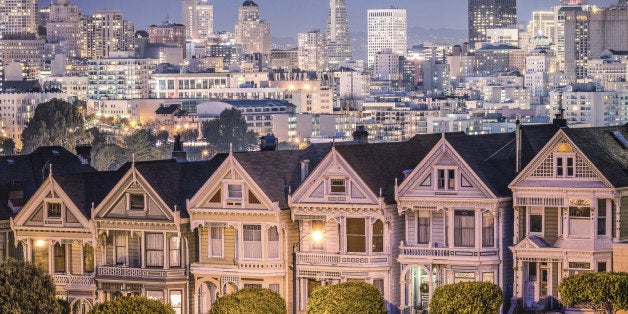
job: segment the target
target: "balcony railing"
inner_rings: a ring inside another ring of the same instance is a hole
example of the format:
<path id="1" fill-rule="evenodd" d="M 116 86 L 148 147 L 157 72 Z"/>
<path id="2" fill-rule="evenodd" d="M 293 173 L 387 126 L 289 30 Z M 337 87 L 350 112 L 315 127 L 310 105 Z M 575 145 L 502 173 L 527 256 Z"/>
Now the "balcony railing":
<path id="1" fill-rule="evenodd" d="M 256 261 L 238 260 L 236 263 L 240 269 L 249 269 L 270 270 L 279 270 L 283 269 L 284 265 L 284 261 Z"/>
<path id="2" fill-rule="evenodd" d="M 484 248 L 480 249 L 472 248 L 433 248 L 400 246 L 400 256 L 433 258 L 434 257 L 438 258 L 443 257 L 459 257 L 464 258 L 471 257 L 494 256 L 498 256 L 500 251 L 496 248 Z"/>
<path id="3" fill-rule="evenodd" d="M 84 288 L 88 289 L 91 288 L 95 288 L 95 284 L 94 275 L 91 274 L 87 275 L 52 275 L 54 283 L 58 286 L 65 286 L 66 289 L 73 288 L 75 289 L 80 288 Z"/>
<path id="4" fill-rule="evenodd" d="M 127 278 L 150 279 L 159 279 L 176 278 L 185 277 L 186 273 L 185 269 L 175 268 L 177 269 L 162 269 L 140 268 L 136 268 L 109 266 L 101 266 L 97 268 L 97 277 L 114 277 Z"/>
<path id="5" fill-rule="evenodd" d="M 361 265 L 366 264 L 387 264 L 389 260 L 389 256 L 387 254 L 369 255 L 357 255 L 341 254 L 319 253 L 299 252 L 297 255 L 297 264 L 322 265 L 327 265 L 332 266 L 341 265 L 347 266 L 359 264 Z"/>

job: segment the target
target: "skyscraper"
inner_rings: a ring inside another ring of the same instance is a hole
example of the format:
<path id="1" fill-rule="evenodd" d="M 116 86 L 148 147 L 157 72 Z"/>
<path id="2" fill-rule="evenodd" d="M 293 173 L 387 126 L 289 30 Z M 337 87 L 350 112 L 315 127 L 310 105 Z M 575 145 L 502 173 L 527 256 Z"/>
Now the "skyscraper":
<path id="1" fill-rule="evenodd" d="M 315 71 L 323 71 L 325 67 L 325 35 L 318 30 L 313 30 L 313 31 L 298 34 L 298 62 L 300 70 Z"/>
<path id="2" fill-rule="evenodd" d="M 80 57 L 81 27 L 81 15 L 79 7 L 76 5 L 70 4 L 68 0 L 58 0 L 56 4 L 50 5 L 49 16 L 46 26 L 47 32 L 46 31 L 47 40 L 52 43 L 64 41 L 67 42 L 68 50 L 67 52 L 69 57 Z"/>
<path id="3" fill-rule="evenodd" d="M 37 33 L 37 0 L 0 0 L 0 34 Z"/>
<path id="4" fill-rule="evenodd" d="M 83 22 L 86 23 L 84 33 L 86 45 L 85 53 L 81 56 L 89 58 L 107 58 L 111 52 L 126 51 L 133 51 L 135 27 L 134 23 L 124 20 L 123 14 L 117 10 L 97 10 L 91 17 L 83 19 Z"/>
<path id="5" fill-rule="evenodd" d="M 389 8 L 391 9 L 384 9 L 368 10 L 368 66 L 370 67 L 374 64 L 375 58 L 375 54 L 385 49 L 391 49 L 391 52 L 400 55 L 406 55 L 407 51 L 407 24 L 406 9 Z"/>
<path id="6" fill-rule="evenodd" d="M 186 28 L 187 38 L 194 40 L 203 40 L 211 37 L 213 33 L 213 5 L 209 4 L 207 0 L 182 0 L 182 20 Z"/>
<path id="7" fill-rule="evenodd" d="M 605 49 L 611 49 L 619 51 L 628 51 L 628 0 L 619 0 L 617 4 L 612 5 L 608 8 L 592 10 L 591 21 L 589 34 L 590 38 L 590 58 L 598 58 Z"/>
<path id="8" fill-rule="evenodd" d="M 468 20 L 469 42 L 472 46 L 477 42 L 483 42 L 487 41 L 486 29 L 502 28 L 515 25 L 517 22 L 517 11 L 516 0 L 469 0 L 468 5 Z"/>
<path id="9" fill-rule="evenodd" d="M 243 2 L 239 9 L 238 20 L 235 27 L 236 43 L 242 46 L 242 50 L 244 54 L 252 54 L 259 53 L 270 56 L 271 45 L 270 34 L 270 25 L 269 21 L 259 19 L 259 7 L 253 0 L 248 0 Z"/>
<path id="10" fill-rule="evenodd" d="M 330 0 L 327 29 L 327 62 L 330 68 L 337 68 L 341 63 L 352 59 L 346 7 L 346 0 Z"/>

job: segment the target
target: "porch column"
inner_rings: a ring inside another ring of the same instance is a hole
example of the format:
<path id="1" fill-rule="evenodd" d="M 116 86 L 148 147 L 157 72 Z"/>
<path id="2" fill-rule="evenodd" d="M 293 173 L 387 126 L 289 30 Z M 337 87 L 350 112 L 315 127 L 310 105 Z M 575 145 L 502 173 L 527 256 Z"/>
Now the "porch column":
<path id="1" fill-rule="evenodd" d="M 54 263 L 54 243 L 52 240 L 48 240 L 48 257 L 49 269 L 49 273 L 52 275 L 54 275 L 55 266 Z"/>
<path id="2" fill-rule="evenodd" d="M 524 283 L 523 278 L 523 263 L 515 257 L 515 264 L 516 270 L 514 273 L 515 278 L 514 279 L 513 291 L 513 295 L 517 297 L 523 298 L 523 294 L 522 294 L 524 287 L 523 288 Z"/>
<path id="3" fill-rule="evenodd" d="M 404 279 L 400 281 L 400 307 L 403 308 L 406 306 L 406 285 L 405 276 Z"/>

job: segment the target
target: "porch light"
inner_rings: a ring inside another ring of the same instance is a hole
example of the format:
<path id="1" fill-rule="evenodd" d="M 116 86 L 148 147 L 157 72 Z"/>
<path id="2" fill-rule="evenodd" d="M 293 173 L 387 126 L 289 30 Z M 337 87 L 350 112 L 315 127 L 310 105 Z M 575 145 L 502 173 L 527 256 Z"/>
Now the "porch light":
<path id="1" fill-rule="evenodd" d="M 35 242 L 35 246 L 40 247 L 46 246 L 45 245 L 45 241 L 43 240 L 38 240 Z"/>
<path id="2" fill-rule="evenodd" d="M 324 235 L 323 231 L 319 230 L 315 230 L 300 238 L 298 242 L 292 246 L 292 260 L 293 282 L 293 296 L 292 313 L 295 314 L 297 313 L 297 302 L 298 298 L 297 279 L 297 247 L 300 247 L 301 241 L 310 236 L 314 243 L 320 243 L 323 239 Z"/>

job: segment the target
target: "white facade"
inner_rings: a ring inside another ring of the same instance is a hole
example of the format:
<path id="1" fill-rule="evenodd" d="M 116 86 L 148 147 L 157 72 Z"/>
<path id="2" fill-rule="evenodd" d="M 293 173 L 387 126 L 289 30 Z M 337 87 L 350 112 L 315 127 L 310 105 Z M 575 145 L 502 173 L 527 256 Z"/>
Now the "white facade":
<path id="1" fill-rule="evenodd" d="M 349 31 L 346 7 L 346 0 L 329 0 L 330 4 L 329 9 L 327 25 L 327 46 L 326 50 L 328 58 L 327 59 L 329 67 L 333 69 L 352 59 Z"/>
<path id="2" fill-rule="evenodd" d="M 550 92 L 550 106 L 549 115 L 552 117 L 559 112 L 559 106 L 562 102 L 562 106 L 565 111 L 564 116 L 569 125 L 578 125 L 594 127 L 620 125 L 628 123 L 628 117 L 621 114 L 626 111 L 620 101 L 621 95 L 621 91 L 578 91 L 578 89 L 567 90 L 561 91 L 554 91 Z"/>
<path id="3" fill-rule="evenodd" d="M 319 72 L 324 70 L 326 65 L 326 54 L 325 50 L 326 40 L 326 35 L 318 30 L 313 30 L 313 31 L 298 34 L 298 65 L 301 70 Z"/>
<path id="4" fill-rule="evenodd" d="M 30 33 L 37 34 L 37 0 L 4 0 L 0 2 L 0 35 L 5 34 Z"/>
<path id="5" fill-rule="evenodd" d="M 260 53 L 263 55 L 270 55 L 271 48 L 270 27 L 270 22 L 265 20 L 260 20 L 259 13 L 259 6 L 252 1 L 248 0 L 243 3 L 239 8 L 238 21 L 235 27 L 236 43 L 242 46 L 242 50 L 244 54 L 249 54 Z"/>
<path id="6" fill-rule="evenodd" d="M 377 10 L 368 10 L 368 67 L 373 66 L 376 53 L 387 48 L 392 49 L 392 52 L 401 55 L 406 55 L 407 51 L 407 18 L 405 9 L 379 9 Z"/>
<path id="7" fill-rule="evenodd" d="M 375 60 L 373 69 L 372 73 L 372 77 L 379 80 L 400 80 L 402 77 L 402 56 L 398 54 L 393 53 L 391 49 L 385 49 L 380 51 L 375 54 Z"/>
<path id="8" fill-rule="evenodd" d="M 82 39 L 81 32 L 81 13 L 79 7 L 76 5 L 69 4 L 67 0 L 62 0 L 55 4 L 51 5 L 49 15 L 48 21 L 46 25 L 46 37 L 49 42 L 56 42 L 65 41 L 68 43 L 69 53 L 68 57 L 80 57 L 81 51 L 81 43 Z"/>
<path id="9" fill-rule="evenodd" d="M 150 78 L 157 65 L 157 59 L 112 58 L 106 59 L 97 59 L 88 61 L 88 97 L 91 99 L 131 99 L 148 98 L 150 94 Z"/>
<path id="10" fill-rule="evenodd" d="M 181 0 L 183 23 L 186 27 L 186 37 L 193 40 L 204 40 L 212 37 L 213 33 L 213 24 L 214 14 L 213 5 L 209 4 L 207 0 Z"/>

